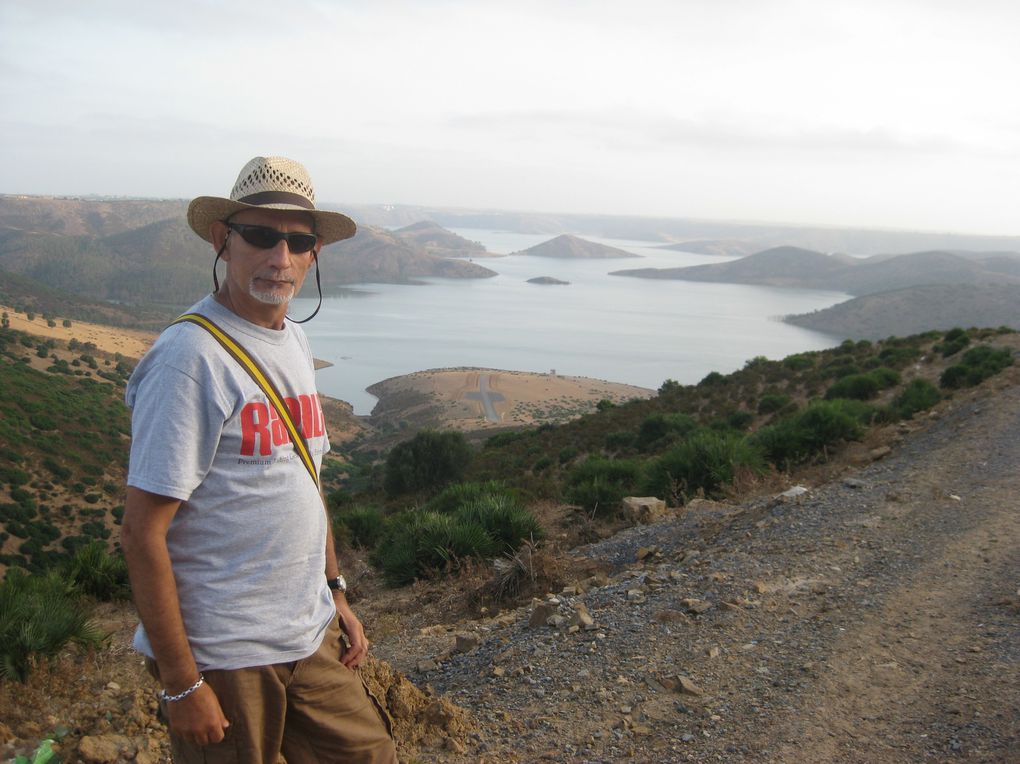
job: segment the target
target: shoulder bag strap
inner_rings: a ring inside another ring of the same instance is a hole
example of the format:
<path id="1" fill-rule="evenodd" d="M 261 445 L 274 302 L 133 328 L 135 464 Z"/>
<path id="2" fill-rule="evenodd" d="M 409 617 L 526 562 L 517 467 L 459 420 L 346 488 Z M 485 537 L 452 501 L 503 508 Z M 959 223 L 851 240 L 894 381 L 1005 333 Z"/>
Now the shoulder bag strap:
<path id="1" fill-rule="evenodd" d="M 266 396 L 284 424 L 298 455 L 315 484 L 319 489 L 319 478 L 306 440 L 298 428 L 284 399 L 264 369 L 228 334 L 211 320 L 200 314 L 190 313 L 178 317 L 172 324 L 188 322 L 195 324 L 207 330 L 250 376 Z"/>

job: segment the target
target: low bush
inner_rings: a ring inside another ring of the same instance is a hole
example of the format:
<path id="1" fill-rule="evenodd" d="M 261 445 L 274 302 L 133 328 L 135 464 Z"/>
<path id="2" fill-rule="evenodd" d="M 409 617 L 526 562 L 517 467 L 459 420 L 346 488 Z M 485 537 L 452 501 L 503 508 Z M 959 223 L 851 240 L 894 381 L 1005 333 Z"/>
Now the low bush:
<path id="1" fill-rule="evenodd" d="M 380 567 L 388 584 L 398 586 L 410 583 L 419 578 L 457 569 L 465 558 L 489 558 L 499 553 L 499 545 L 480 524 L 459 522 L 455 516 L 436 512 L 420 511 L 404 513 L 393 518 L 391 528 L 377 548 L 374 560 Z"/>
<path id="2" fill-rule="evenodd" d="M 387 493 L 392 496 L 412 492 L 434 490 L 461 478 L 471 460 L 471 449 L 462 433 L 453 431 L 442 432 L 425 430 L 415 435 L 412 439 L 399 444 L 392 449 L 386 460 L 384 486 Z"/>
<path id="3" fill-rule="evenodd" d="M 766 394 L 758 401 L 757 410 L 758 414 L 770 414 L 779 411 L 788 405 L 791 401 L 790 395 L 781 394 Z"/>
<path id="4" fill-rule="evenodd" d="M 382 512 L 377 507 L 363 506 L 357 506 L 334 512 L 332 516 L 335 531 L 344 532 L 352 546 L 364 549 L 374 549 L 382 537 L 385 529 L 385 519 Z"/>
<path id="5" fill-rule="evenodd" d="M 941 395 L 936 387 L 927 380 L 919 378 L 911 381 L 904 388 L 894 399 L 892 403 L 892 408 L 899 417 L 905 419 L 910 419 L 914 414 L 929 409 L 941 400 Z"/>
<path id="6" fill-rule="evenodd" d="M 873 399 L 878 396 L 880 389 L 879 383 L 869 374 L 851 374 L 840 379 L 825 392 L 825 400 L 848 399 L 865 401 Z"/>
<path id="7" fill-rule="evenodd" d="M 667 437 L 679 438 L 685 436 L 697 428 L 697 424 L 692 417 L 685 414 L 653 414 L 642 421 L 637 434 L 637 442 L 640 447 L 646 450 L 652 449 Z"/>
<path id="8" fill-rule="evenodd" d="M 856 401 L 840 399 L 831 401 L 816 401 L 801 411 L 772 425 L 761 428 L 751 438 L 752 443 L 757 446 L 769 461 L 778 466 L 784 466 L 809 460 L 839 442 L 859 439 L 863 433 L 864 423 L 869 421 L 875 412 L 871 407 Z"/>
<path id="9" fill-rule="evenodd" d="M 126 563 L 122 556 L 109 554 L 104 543 L 94 540 L 77 549 L 68 565 L 67 578 L 83 593 L 104 601 L 108 601 L 129 598 L 130 588 Z"/>
<path id="10" fill-rule="evenodd" d="M 483 498 L 494 496 L 504 497 L 510 500 L 517 501 L 517 493 L 500 481 L 486 481 L 484 482 L 471 482 L 459 483 L 449 486 L 425 504 L 423 510 L 451 514 L 462 507 Z"/>
<path id="11" fill-rule="evenodd" d="M 567 486 L 564 497 L 567 502 L 580 506 L 587 512 L 596 515 L 605 515 L 617 509 L 622 498 L 634 490 L 638 483 L 641 471 L 641 465 L 635 460 L 613 460 L 594 457 L 587 460 L 573 469 L 567 477 Z"/>
<path id="12" fill-rule="evenodd" d="M 735 433 L 701 430 L 683 442 L 673 447 L 648 465 L 642 485 L 642 493 L 666 498 L 677 504 L 681 504 L 699 492 L 709 495 L 715 494 L 725 485 L 731 483 L 740 468 L 760 473 L 764 467 L 762 455 L 747 438 Z"/>
<path id="13" fill-rule="evenodd" d="M 970 349 L 962 356 L 961 363 L 947 368 L 940 377 L 940 385 L 945 388 L 952 389 L 974 386 L 991 377 L 1013 364 L 1013 357 L 1009 350 L 1001 348 L 996 349 L 986 345 L 982 345 Z"/>
<path id="14" fill-rule="evenodd" d="M 34 658 L 53 656 L 70 642 L 96 647 L 104 641 L 104 636 L 89 619 L 86 607 L 76 596 L 71 586 L 61 574 L 52 572 L 44 576 L 30 575 L 19 568 L 12 568 L 0 586 L 0 678 L 24 682 L 30 673 Z"/>

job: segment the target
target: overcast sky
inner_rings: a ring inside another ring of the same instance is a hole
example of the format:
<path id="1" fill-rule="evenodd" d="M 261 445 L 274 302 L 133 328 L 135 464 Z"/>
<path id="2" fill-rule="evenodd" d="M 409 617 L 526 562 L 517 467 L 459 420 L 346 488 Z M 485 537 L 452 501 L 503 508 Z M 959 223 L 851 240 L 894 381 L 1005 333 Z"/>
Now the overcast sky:
<path id="1" fill-rule="evenodd" d="M 1020 235 L 1020 4 L 1011 0 L 594 0 L 429 0 L 168 1 L 118 0 L 1 0 L 0 19 L 0 193 L 170 196 L 227 195 L 240 167 L 257 153 L 290 155 L 309 166 L 321 201 L 713 218 Z"/>

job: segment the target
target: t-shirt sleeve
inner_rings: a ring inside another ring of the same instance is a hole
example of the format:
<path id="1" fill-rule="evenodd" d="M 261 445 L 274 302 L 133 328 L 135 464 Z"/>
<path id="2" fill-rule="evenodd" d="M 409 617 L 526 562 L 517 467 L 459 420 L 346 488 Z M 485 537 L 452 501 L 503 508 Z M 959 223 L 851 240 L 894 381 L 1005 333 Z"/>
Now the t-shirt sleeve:
<path id="1" fill-rule="evenodd" d="M 203 389 L 199 383 L 185 372 L 168 365 L 162 365 L 151 369 L 139 382 L 134 396 L 132 419 L 132 439 L 127 484 L 160 495 L 186 500 L 204 479 L 212 464 L 225 420 L 212 391 Z"/>

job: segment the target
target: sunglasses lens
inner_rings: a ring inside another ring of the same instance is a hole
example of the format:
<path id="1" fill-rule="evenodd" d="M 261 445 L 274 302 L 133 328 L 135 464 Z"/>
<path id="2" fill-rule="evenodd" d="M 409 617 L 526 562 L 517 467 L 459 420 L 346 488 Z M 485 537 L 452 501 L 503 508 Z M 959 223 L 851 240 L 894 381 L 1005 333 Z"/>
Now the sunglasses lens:
<path id="1" fill-rule="evenodd" d="M 249 244 L 260 249 L 269 249 L 275 246 L 283 237 L 281 233 L 271 228 L 259 226 L 246 226 L 240 230 L 241 237 Z"/>
<path id="2" fill-rule="evenodd" d="M 291 252 L 296 254 L 305 253 L 313 248 L 317 240 L 315 235 L 302 233 L 291 233 L 287 235 L 288 246 Z"/>
<path id="3" fill-rule="evenodd" d="M 290 252 L 296 254 L 308 252 L 316 245 L 317 238 L 314 234 L 302 233 L 283 233 L 270 227 L 238 224 L 231 224 L 231 228 L 239 233 L 242 238 L 250 245 L 262 249 L 270 249 L 276 246 L 281 240 L 286 239 Z"/>

